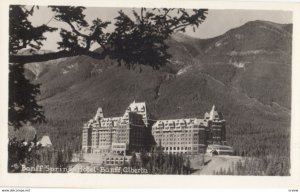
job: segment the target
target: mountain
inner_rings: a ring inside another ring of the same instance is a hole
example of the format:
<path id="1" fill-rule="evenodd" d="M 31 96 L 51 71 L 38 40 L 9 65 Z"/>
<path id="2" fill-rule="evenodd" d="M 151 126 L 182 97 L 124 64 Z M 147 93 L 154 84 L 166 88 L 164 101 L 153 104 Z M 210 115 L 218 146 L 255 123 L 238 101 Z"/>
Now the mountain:
<path id="1" fill-rule="evenodd" d="M 49 134 L 54 145 L 65 144 L 74 145 L 78 150 L 80 146 L 81 129 L 84 123 L 94 115 L 98 107 L 103 107 L 105 117 L 121 115 L 132 100 L 141 101 L 146 101 L 148 110 L 154 119 L 193 117 L 203 117 L 204 113 L 210 110 L 213 104 L 222 112 L 227 122 L 227 137 L 229 142 L 240 154 L 257 155 L 281 154 L 289 156 L 291 93 L 292 24 L 279 24 L 266 21 L 251 21 L 242 26 L 232 29 L 220 36 L 208 39 L 198 39 L 179 33 L 168 40 L 169 52 L 174 56 L 167 65 L 158 70 L 144 66 L 138 67 L 134 70 L 129 70 L 124 67 L 117 66 L 116 62 L 108 59 L 102 60 L 97 60 L 84 56 L 60 59 L 42 63 L 26 64 L 26 75 L 35 83 L 41 83 L 41 94 L 38 100 L 44 107 L 48 123 L 36 125 L 38 133 Z M 281 143 L 275 147 L 274 143 Z"/>
<path id="2" fill-rule="evenodd" d="M 292 24 L 280 24 L 264 21 L 251 21 L 240 27 L 230 30 L 224 34 L 214 38 L 203 40 L 185 40 L 184 42 L 192 45 L 192 48 L 186 47 L 189 53 L 194 54 L 194 59 L 199 63 L 197 67 L 200 67 L 204 73 L 208 74 L 227 85 L 235 87 L 244 92 L 251 98 L 256 98 L 261 102 L 265 104 L 271 105 L 275 104 L 290 109 L 291 98 L 289 94 L 291 91 L 291 65 L 292 43 Z"/>

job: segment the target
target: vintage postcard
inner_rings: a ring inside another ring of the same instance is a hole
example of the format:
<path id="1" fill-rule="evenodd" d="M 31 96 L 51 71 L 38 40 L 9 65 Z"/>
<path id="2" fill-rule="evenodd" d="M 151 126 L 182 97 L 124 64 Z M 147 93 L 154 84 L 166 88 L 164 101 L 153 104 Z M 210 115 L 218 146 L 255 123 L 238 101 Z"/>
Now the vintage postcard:
<path id="1" fill-rule="evenodd" d="M 284 187 L 290 189 L 299 189 L 299 89 L 297 85 L 299 81 L 299 18 L 300 4 L 279 2 L 247 2 L 164 1 L 99 2 L 91 1 L 12 1 L 3 4 L 1 14 L 1 44 L 7 45 L 1 52 L 1 113 L 1 186 L 44 187 L 153 187 L 157 186 L 182 187 Z"/>

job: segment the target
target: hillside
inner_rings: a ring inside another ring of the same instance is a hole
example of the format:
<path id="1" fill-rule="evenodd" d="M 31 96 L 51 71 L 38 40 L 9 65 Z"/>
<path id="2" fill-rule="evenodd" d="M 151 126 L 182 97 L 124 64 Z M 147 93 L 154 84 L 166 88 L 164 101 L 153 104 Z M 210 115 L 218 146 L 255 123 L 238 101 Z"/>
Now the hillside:
<path id="1" fill-rule="evenodd" d="M 226 171 L 226 172 L 231 169 L 232 171 L 234 165 L 239 161 L 243 162 L 245 160 L 239 156 L 225 156 L 219 155 L 221 156 L 205 156 L 205 165 L 199 166 L 193 166 L 193 162 L 195 164 L 197 163 L 192 161 L 192 166 L 195 170 L 196 171 L 191 174 L 195 175 L 214 175 L 216 172 L 221 170 L 221 169 Z"/>
<path id="2" fill-rule="evenodd" d="M 239 154 L 262 156 L 280 153 L 285 156 L 289 155 L 291 93 L 291 63 L 292 25 L 285 25 L 262 21 L 253 21 L 242 26 L 231 30 L 220 36 L 209 39 L 197 39 L 178 33 L 168 40 L 169 51 L 173 56 L 170 63 L 158 70 L 143 66 L 132 70 L 117 66 L 115 62 L 108 59 L 99 61 L 85 56 L 80 56 L 41 63 L 34 63 L 26 66 L 26 75 L 35 83 L 41 83 L 41 94 L 39 98 L 40 104 L 44 106 L 48 123 L 36 126 L 38 133 L 42 134 L 47 133 L 56 144 L 72 145 L 76 150 L 80 148 L 81 129 L 84 122 L 91 118 L 96 111 L 97 107 L 103 107 L 105 116 L 116 116 L 122 114 L 131 101 L 146 101 L 148 110 L 154 119 L 190 117 L 201 117 L 215 104 L 218 110 L 222 112 L 227 121 L 227 136 L 229 143 L 233 145 Z"/>

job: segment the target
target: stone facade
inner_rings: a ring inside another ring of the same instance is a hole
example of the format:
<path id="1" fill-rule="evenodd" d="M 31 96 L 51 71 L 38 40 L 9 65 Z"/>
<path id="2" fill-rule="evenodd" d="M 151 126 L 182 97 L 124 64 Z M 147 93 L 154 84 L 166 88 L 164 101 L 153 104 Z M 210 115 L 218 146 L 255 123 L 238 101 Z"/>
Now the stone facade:
<path id="1" fill-rule="evenodd" d="M 144 148 L 146 148 L 147 140 L 147 136 L 149 136 L 149 131 L 147 115 L 146 110 L 146 106 L 144 102 L 139 103 L 133 102 L 129 106 L 126 110 L 123 116 L 119 117 L 111 117 L 105 118 L 103 114 L 102 108 L 98 108 L 97 112 L 94 118 L 88 121 L 84 126 L 82 132 L 82 148 L 83 152 L 88 153 L 108 153 L 125 154 L 132 151 L 139 151 Z"/>
<path id="2" fill-rule="evenodd" d="M 206 149 L 207 145 L 214 144 L 225 144 L 226 140 L 225 129 L 225 121 L 220 113 L 215 110 L 215 106 L 213 106 L 210 112 L 204 114 L 204 119 L 192 118 L 179 119 L 159 120 L 153 125 L 152 130 L 152 134 L 157 145 L 162 147 L 163 151 L 169 153 L 180 153 L 191 154 L 204 153 Z"/>
<path id="3" fill-rule="evenodd" d="M 210 112 L 205 114 L 203 119 L 197 118 L 172 119 L 168 120 L 158 120 L 154 122 L 148 118 L 145 102 L 136 103 L 134 100 L 126 110 L 123 116 L 119 117 L 111 117 L 105 118 L 103 114 L 102 108 L 98 108 L 97 112 L 94 118 L 88 121 L 84 126 L 82 132 L 82 149 L 84 153 L 105 154 L 110 153 L 114 154 L 125 155 L 131 152 L 139 152 L 142 150 L 149 150 L 155 146 L 160 146 L 165 152 L 172 153 L 178 153 L 195 154 L 205 152 L 207 145 L 216 144 L 224 144 L 226 139 L 225 130 L 225 121 L 222 116 L 222 114 L 216 111 L 215 106 L 213 106 Z"/>

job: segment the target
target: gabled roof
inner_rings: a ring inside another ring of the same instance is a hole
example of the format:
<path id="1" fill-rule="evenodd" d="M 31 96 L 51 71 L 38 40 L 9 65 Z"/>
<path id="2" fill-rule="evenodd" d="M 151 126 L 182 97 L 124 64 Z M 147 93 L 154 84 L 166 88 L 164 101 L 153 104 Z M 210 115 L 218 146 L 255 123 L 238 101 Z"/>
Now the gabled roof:
<path id="1" fill-rule="evenodd" d="M 147 121 L 146 103 L 144 102 L 135 102 L 135 99 L 128 107 L 125 112 L 122 118 L 127 121 L 128 119 L 128 114 L 129 112 L 133 112 L 139 114 L 143 116 L 143 120 L 146 125 L 147 125 L 148 122 Z"/>
<path id="2" fill-rule="evenodd" d="M 168 126 L 176 127 L 192 125 L 195 124 L 197 119 L 195 118 L 187 118 L 183 119 L 174 119 L 162 120 L 158 120 L 153 126 L 153 127 L 157 127 L 161 125 Z"/>
<path id="3" fill-rule="evenodd" d="M 138 102 L 138 103 L 134 100 L 129 106 L 127 109 L 128 111 L 142 113 L 146 113 L 146 106 L 145 102 Z"/>
<path id="4" fill-rule="evenodd" d="M 94 118 L 94 120 L 98 120 L 102 118 L 104 118 L 104 116 L 103 111 L 101 107 L 100 106 L 97 110 L 96 114 Z"/>
<path id="5" fill-rule="evenodd" d="M 210 120 L 219 119 L 220 118 L 218 113 L 215 108 L 215 106 L 214 104 L 211 110 L 209 116 L 210 114 L 210 119 L 209 117 Z"/>
<path id="6" fill-rule="evenodd" d="M 210 115 L 207 111 L 204 116 L 204 119 L 209 119 L 210 117 Z"/>
<path id="7" fill-rule="evenodd" d="M 120 124 L 120 123 L 122 119 L 122 117 L 112 117 L 108 118 L 104 118 L 100 120 L 101 126 L 102 127 L 113 127 Z"/>
<path id="8" fill-rule="evenodd" d="M 52 143 L 49 137 L 50 136 L 43 136 L 38 143 L 42 145 L 42 147 L 48 147 L 52 146 Z"/>

